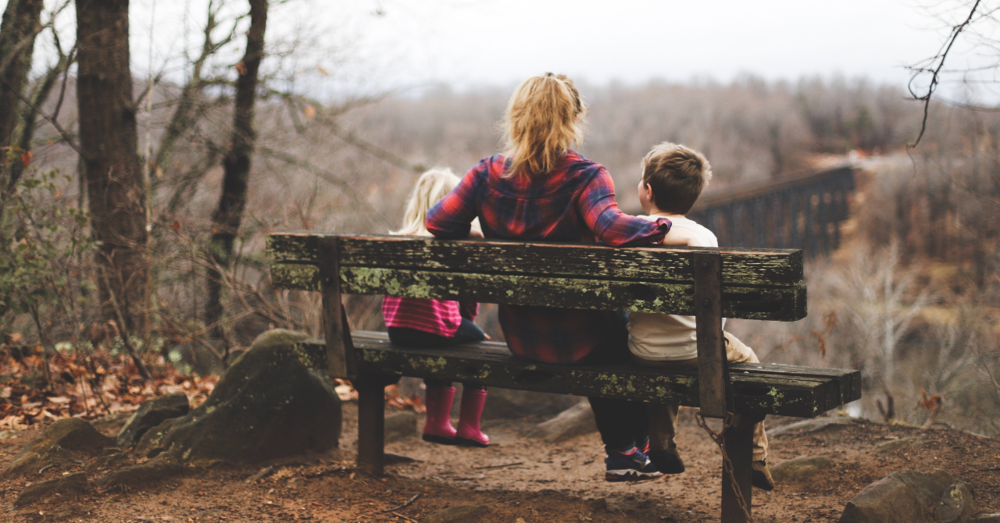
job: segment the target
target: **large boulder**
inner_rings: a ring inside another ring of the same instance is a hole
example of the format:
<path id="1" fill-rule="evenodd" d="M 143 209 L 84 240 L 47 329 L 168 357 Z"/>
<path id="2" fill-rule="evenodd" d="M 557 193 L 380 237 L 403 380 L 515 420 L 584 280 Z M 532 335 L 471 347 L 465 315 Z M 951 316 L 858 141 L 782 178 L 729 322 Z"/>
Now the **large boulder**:
<path id="1" fill-rule="evenodd" d="M 416 413 L 411 411 L 405 411 L 386 415 L 384 419 L 384 438 L 386 443 L 404 440 L 414 437 L 418 434 L 417 427 L 418 417 Z"/>
<path id="2" fill-rule="evenodd" d="M 89 458 L 102 455 L 104 448 L 115 447 L 115 440 L 100 433 L 87 421 L 77 418 L 59 419 L 45 429 L 26 447 L 17 456 L 4 472 L 3 477 L 8 478 L 37 474 L 44 468 L 51 466 L 69 465 L 83 458 Z"/>
<path id="3" fill-rule="evenodd" d="M 482 416 L 483 419 L 514 419 L 529 416 L 554 416 L 581 402 L 584 398 L 576 396 L 497 388 L 490 388 Z M 457 393 L 452 415 L 457 415 L 460 402 Z"/>
<path id="4" fill-rule="evenodd" d="M 813 476 L 822 471 L 832 467 L 833 462 L 828 456 L 801 456 L 796 458 L 784 461 L 773 466 L 770 469 L 774 480 L 781 483 L 790 483 L 803 481 Z"/>
<path id="5" fill-rule="evenodd" d="M 847 504 L 840 520 L 841 523 L 956 523 L 970 521 L 977 511 L 970 492 L 963 482 L 956 482 L 947 472 L 940 470 L 924 473 L 911 470 L 903 470 L 892 474 L 866 487 Z"/>
<path id="6" fill-rule="evenodd" d="M 580 402 L 551 419 L 541 423 L 529 430 L 527 437 L 542 439 L 550 443 L 558 443 L 582 435 L 598 432 L 594 414 L 588 402 Z"/>
<path id="7" fill-rule="evenodd" d="M 117 435 L 118 447 L 127 449 L 135 445 L 148 430 L 157 426 L 169 419 L 182 417 L 190 411 L 188 399 L 183 392 L 169 394 L 147 401 L 135 411 Z"/>
<path id="8" fill-rule="evenodd" d="M 299 344 L 309 336 L 303 333 L 277 329 L 264 332 L 254 342 L 251 348 L 237 359 L 221 379 L 205 403 L 172 423 L 164 422 L 149 431 L 157 431 L 148 438 L 159 440 L 155 446 L 143 441 L 147 455 L 156 455 L 157 449 L 168 450 L 183 462 L 204 466 L 215 462 L 254 463 L 309 452 L 325 452 L 338 446 L 342 417 L 340 400 L 327 373 L 326 351 L 320 346 Z"/>

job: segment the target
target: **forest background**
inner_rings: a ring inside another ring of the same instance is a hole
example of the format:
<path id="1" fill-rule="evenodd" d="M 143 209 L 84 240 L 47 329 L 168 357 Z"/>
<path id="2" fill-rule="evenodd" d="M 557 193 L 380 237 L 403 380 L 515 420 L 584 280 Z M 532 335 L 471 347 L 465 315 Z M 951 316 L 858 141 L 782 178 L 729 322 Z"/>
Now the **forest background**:
<path id="1" fill-rule="evenodd" d="M 274 326 L 320 333 L 318 296 L 270 288 L 262 240 L 265 232 L 292 229 L 384 233 L 398 226 L 405 200 L 417 174 L 432 166 L 448 166 L 459 174 L 501 147 L 497 126 L 513 86 L 382 85 L 380 67 L 343 42 L 331 44 L 300 3 L 212 0 L 185 14 L 183 25 L 161 27 L 188 43 L 158 61 L 144 73 L 130 69 L 129 40 L 138 27 L 157 28 L 155 11 L 138 24 L 124 2 L 8 0 L 0 33 L 0 137 L 5 154 L 0 191 L 0 428 L 23 426 L 66 415 L 94 416 L 132 408 L 148 395 L 218 373 L 261 332 Z M 714 167 L 713 189 L 849 162 L 860 172 L 843 246 L 827 259 L 809 259 L 810 317 L 793 324 L 729 325 L 767 361 L 863 369 L 866 401 L 850 408 L 850 414 L 917 424 L 942 423 L 983 434 L 1000 435 L 1000 258 L 997 251 L 1000 232 L 1000 114 L 972 103 L 931 101 L 926 119 L 916 95 L 893 83 L 833 75 L 774 80 L 743 73 L 728 81 L 578 82 L 588 105 L 588 136 L 579 151 L 608 167 L 616 182 L 620 207 L 637 212 L 638 161 L 654 143 L 673 140 L 705 152 Z M 348 307 L 353 328 L 383 328 L 378 298 L 350 297 Z M 490 308 L 479 320 L 492 336 L 503 339 Z M 919 147 L 907 148 L 926 126 Z"/>

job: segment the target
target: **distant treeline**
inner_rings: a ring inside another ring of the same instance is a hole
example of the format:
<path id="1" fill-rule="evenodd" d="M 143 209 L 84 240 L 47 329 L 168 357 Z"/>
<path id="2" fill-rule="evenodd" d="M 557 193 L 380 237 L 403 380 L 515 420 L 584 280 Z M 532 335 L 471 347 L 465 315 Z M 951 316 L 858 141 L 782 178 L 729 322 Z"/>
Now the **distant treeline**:
<path id="1" fill-rule="evenodd" d="M 908 99 L 902 90 L 861 79 L 804 79 L 794 83 L 771 83 L 748 75 L 728 84 L 702 82 L 685 84 L 657 82 L 635 87 L 615 85 L 603 87 L 581 86 L 581 92 L 590 106 L 587 137 L 580 152 L 608 167 L 618 183 L 620 198 L 627 204 L 635 196 L 621 188 L 638 180 L 638 161 L 653 144 L 663 141 L 680 142 L 705 152 L 713 166 L 717 186 L 743 181 L 758 180 L 782 173 L 807 168 L 809 158 L 816 153 L 843 154 L 853 150 L 880 153 L 898 150 L 915 137 L 920 123 L 920 105 Z M 421 165 L 446 165 L 462 172 L 479 159 L 500 149 L 500 136 L 495 124 L 501 119 L 510 92 L 492 88 L 458 94 L 442 87 L 416 99 L 391 99 L 356 112 L 348 118 L 365 137 Z M 951 119 L 951 109 L 934 106 L 930 142 L 940 141 L 944 134 L 935 130 Z"/>

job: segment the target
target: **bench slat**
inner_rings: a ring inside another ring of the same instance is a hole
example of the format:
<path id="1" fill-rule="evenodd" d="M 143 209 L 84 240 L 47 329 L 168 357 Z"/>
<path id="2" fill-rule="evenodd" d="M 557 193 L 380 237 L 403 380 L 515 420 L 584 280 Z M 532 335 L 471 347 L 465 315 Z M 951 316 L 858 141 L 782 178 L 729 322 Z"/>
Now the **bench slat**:
<path id="1" fill-rule="evenodd" d="M 679 247 L 613 248 L 590 244 L 531 243 L 490 240 L 451 241 L 395 236 L 337 235 L 311 232 L 270 233 L 267 237 L 268 255 L 278 262 L 317 264 L 319 259 L 318 246 L 322 237 L 338 236 L 341 266 L 352 266 L 457 272 L 486 272 L 490 273 L 618 279 L 666 282 L 692 282 L 691 254 L 707 249 Z M 735 285 L 788 285 L 800 283 L 803 278 L 803 258 L 800 250 L 754 249 L 719 249 L 723 260 L 723 281 Z"/>
<path id="2" fill-rule="evenodd" d="M 513 358 L 502 343 L 487 342 L 448 349 L 420 349 L 401 347 L 390 344 L 385 333 L 357 332 L 353 338 L 360 370 L 380 374 L 396 374 L 416 377 L 478 382 L 488 386 L 556 393 L 636 399 L 646 401 L 670 401 L 689 406 L 698 406 L 698 377 L 695 369 L 664 373 L 663 369 L 624 365 L 594 367 L 549 365 L 527 362 Z M 778 371 L 771 371 L 770 365 L 748 364 L 734 364 L 731 368 L 731 379 L 737 408 L 742 412 L 807 417 L 812 417 L 860 397 L 860 389 L 856 395 L 842 396 L 843 382 L 850 382 L 860 377 L 860 372 L 851 370 L 803 368 L 803 375 L 796 375 L 794 367 L 784 366 Z M 321 339 L 305 343 L 323 343 Z"/>
<path id="3" fill-rule="evenodd" d="M 821 378 L 830 377 L 838 378 L 835 394 L 836 398 L 836 405 L 843 405 L 862 398 L 862 391 L 861 374 L 857 371 L 832 368 L 810 367 L 805 367 L 773 363 L 767 364 L 751 363 L 730 364 L 730 372 L 742 372 L 747 370 L 762 374 L 789 375 L 794 375 L 798 377 L 812 376 Z"/>
<path id="4" fill-rule="evenodd" d="M 487 274 L 454 273 L 358 267 L 341 267 L 342 291 L 348 294 L 379 295 L 473 301 L 563 308 L 631 311 L 694 315 L 693 284 L 650 282 L 628 282 L 532 276 L 499 276 Z M 723 316 L 730 318 L 783 321 L 795 321 L 806 317 L 806 288 L 801 285 L 786 287 L 723 286 Z M 276 263 L 272 265 L 272 282 L 276 287 L 301 290 L 318 290 L 318 269 L 311 265 Z"/>

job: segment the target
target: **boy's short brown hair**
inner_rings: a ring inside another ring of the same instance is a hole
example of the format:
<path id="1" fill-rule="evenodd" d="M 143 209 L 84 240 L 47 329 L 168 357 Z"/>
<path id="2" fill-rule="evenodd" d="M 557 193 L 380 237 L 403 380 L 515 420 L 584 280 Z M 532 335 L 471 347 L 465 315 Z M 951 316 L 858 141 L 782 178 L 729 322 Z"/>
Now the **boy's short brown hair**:
<path id="1" fill-rule="evenodd" d="M 661 211 L 673 214 L 683 215 L 688 213 L 712 177 L 711 167 L 704 155 L 685 146 L 667 142 L 655 146 L 642 160 L 643 182 L 652 188 L 653 204 Z"/>

